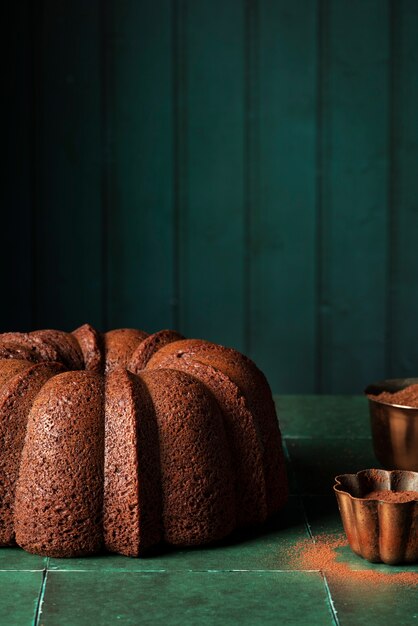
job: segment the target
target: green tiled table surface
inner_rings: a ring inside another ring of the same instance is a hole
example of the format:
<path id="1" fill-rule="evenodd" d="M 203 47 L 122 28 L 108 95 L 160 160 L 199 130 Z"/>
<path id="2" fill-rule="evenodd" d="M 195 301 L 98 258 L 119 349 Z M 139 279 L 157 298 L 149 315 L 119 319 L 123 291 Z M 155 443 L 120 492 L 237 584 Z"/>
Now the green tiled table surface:
<path id="1" fill-rule="evenodd" d="M 223 625 L 235 624 L 256 626 L 265 624 L 324 625 L 389 625 L 418 624 L 418 592 L 416 588 L 383 583 L 371 588 L 359 581 L 334 579 L 330 571 L 298 571 L 289 557 L 289 549 L 300 539 L 314 540 L 316 534 L 342 529 L 332 489 L 335 474 L 379 466 L 373 454 L 366 400 L 360 396 L 281 396 L 276 398 L 286 452 L 291 490 L 289 502 L 280 519 L 269 523 L 257 533 L 236 534 L 221 545 L 198 549 L 165 552 L 145 559 L 132 559 L 111 555 L 74 559 L 46 559 L 30 555 L 17 548 L 0 549 L 0 624 L 59 626 L 112 624 Z M 370 564 L 353 554 L 347 546 L 339 556 L 353 569 L 375 568 L 390 575 L 394 568 Z M 396 571 L 418 571 L 417 567 L 397 567 Z"/>

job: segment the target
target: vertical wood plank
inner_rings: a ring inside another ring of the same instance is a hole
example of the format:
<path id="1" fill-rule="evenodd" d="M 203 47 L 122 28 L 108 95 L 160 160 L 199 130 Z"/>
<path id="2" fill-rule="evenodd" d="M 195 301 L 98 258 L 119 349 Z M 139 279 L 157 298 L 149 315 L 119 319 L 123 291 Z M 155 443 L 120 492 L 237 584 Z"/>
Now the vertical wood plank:
<path id="1" fill-rule="evenodd" d="M 322 219 L 321 330 L 321 390 L 329 392 L 360 392 L 368 382 L 383 375 L 385 364 L 386 302 L 385 298 L 387 251 L 389 116 L 388 100 L 389 86 L 389 20 L 388 3 L 377 0 L 334 0 L 323 4 L 324 32 L 323 53 L 323 150 Z"/>
<path id="2" fill-rule="evenodd" d="M 33 254 L 32 243 L 33 179 L 35 163 L 32 157 L 34 142 L 33 130 L 34 126 L 34 81 L 37 43 L 36 38 L 37 17 L 35 8 L 27 0 L 18 4 L 10 3 L 6 5 L 6 18 L 3 23 L 6 46 L 4 82 L 3 87 L 5 97 L 3 98 L 6 159 L 5 176 L 2 177 L 2 242 L 0 248 L 0 277 L 2 293 L 0 312 L 0 332 L 11 330 L 30 330 L 32 323 Z"/>
<path id="3" fill-rule="evenodd" d="M 316 5 L 308 0 L 292 4 L 284 0 L 260 0 L 259 129 L 259 196 L 252 199 L 251 222 L 251 354 L 267 375 L 273 388 L 279 392 L 312 392 L 315 387 L 315 343 L 316 317 L 315 313 L 316 249 L 316 98 L 317 44 Z"/>
<path id="4" fill-rule="evenodd" d="M 8 93 L 6 139 L 8 155 L 0 268 L 4 298 L 0 316 L 0 330 L 53 326 L 70 329 L 87 320 L 99 327 L 136 326 L 151 330 L 174 325 L 188 335 L 203 336 L 250 352 L 278 392 L 358 392 L 373 378 L 414 374 L 418 360 L 416 333 L 418 264 L 414 256 L 417 218 L 418 84 L 416 77 L 418 12 L 415 0 L 326 0 L 274 1 L 109 0 L 86 3 L 44 0 L 33 6 L 26 1 L 10 9 Z M 20 257 L 10 273 L 10 258 Z"/>
<path id="5" fill-rule="evenodd" d="M 188 336 L 200 336 L 239 348 L 244 346 L 244 166 L 243 159 L 244 137 L 244 35 L 245 31 L 244 4 L 233 0 L 202 0 L 187 3 L 183 33 L 187 66 L 186 80 L 178 87 L 183 90 L 182 101 L 187 112 L 187 125 L 183 132 L 184 149 L 182 153 L 184 158 L 181 203 L 179 208 L 180 264 L 180 327 Z"/>
<path id="6" fill-rule="evenodd" d="M 133 326 L 152 331 L 173 325 L 174 309 L 175 260 L 174 253 L 175 230 L 173 200 L 172 65 L 172 3 L 168 0 L 123 0 L 111 3 L 107 23 L 107 45 L 111 50 L 110 66 L 108 70 L 108 106 L 110 175 L 108 194 L 108 300 L 107 305 L 109 326 Z"/>
<path id="7" fill-rule="evenodd" d="M 388 294 L 389 318 L 391 322 L 389 333 L 389 345 L 387 375 L 396 377 L 416 376 L 418 368 L 418 263 L 416 249 L 416 242 L 418 230 L 418 120 L 417 116 L 418 98 L 418 4 L 412 0 L 402 0 L 393 4 L 393 15 L 392 19 L 393 35 L 393 156 L 392 214 L 390 238 L 392 264 L 390 268 Z"/>
<path id="8" fill-rule="evenodd" d="M 39 327 L 58 327 L 68 330 L 86 321 L 98 326 L 102 326 L 102 263 L 101 256 L 102 234 L 101 209 L 101 129 L 100 20 L 99 1 L 85 2 L 78 0 L 69 3 L 64 0 L 44 0 L 43 7 L 41 65 L 41 115 L 39 131 L 40 140 L 39 151 L 36 157 L 39 161 L 39 212 L 36 216 L 36 263 L 35 324 Z"/>

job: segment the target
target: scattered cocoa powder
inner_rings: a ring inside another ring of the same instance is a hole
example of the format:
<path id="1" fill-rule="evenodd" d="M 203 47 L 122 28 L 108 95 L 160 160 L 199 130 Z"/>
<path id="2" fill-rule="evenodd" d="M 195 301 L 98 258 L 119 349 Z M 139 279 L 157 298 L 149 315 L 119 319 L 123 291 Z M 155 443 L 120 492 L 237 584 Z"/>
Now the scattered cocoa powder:
<path id="1" fill-rule="evenodd" d="M 418 491 L 399 491 L 399 492 L 388 490 L 383 490 L 381 491 L 375 491 L 367 493 L 363 498 L 370 500 L 382 500 L 386 502 L 397 503 L 402 503 L 410 501 L 418 500 Z"/>
<path id="2" fill-rule="evenodd" d="M 376 395 L 368 394 L 368 398 L 379 402 L 387 403 L 410 407 L 418 408 L 418 384 L 414 384 L 396 392 L 392 393 L 388 391 L 384 391 Z"/>
<path id="3" fill-rule="evenodd" d="M 303 539 L 287 551 L 291 564 L 295 568 L 303 570 L 319 570 L 337 579 L 342 580 L 360 581 L 372 584 L 395 584 L 407 586 L 414 586 L 418 584 L 418 573 L 410 571 L 388 573 L 374 569 L 376 565 L 369 563 L 365 560 L 361 562 L 368 569 L 353 570 L 347 562 L 342 561 L 338 549 L 349 545 L 344 534 L 321 534 L 312 539 Z"/>

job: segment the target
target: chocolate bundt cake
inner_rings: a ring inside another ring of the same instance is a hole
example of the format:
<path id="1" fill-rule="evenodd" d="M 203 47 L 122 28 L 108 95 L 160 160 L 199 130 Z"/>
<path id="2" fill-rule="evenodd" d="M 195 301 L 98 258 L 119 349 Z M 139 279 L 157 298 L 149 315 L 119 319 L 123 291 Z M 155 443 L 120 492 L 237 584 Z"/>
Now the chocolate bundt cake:
<path id="1" fill-rule="evenodd" d="M 135 329 L 119 329 L 102 334 L 87 324 L 70 333 L 54 330 L 0 334 L 0 546 L 16 544 L 34 554 L 61 557 L 81 556 L 105 550 L 137 557 L 162 541 L 178 546 L 195 546 L 220 540 L 236 528 L 261 523 L 283 506 L 287 497 L 287 483 L 279 429 L 271 392 L 265 377 L 251 360 L 235 350 L 202 340 L 186 340 L 176 331 L 164 330 L 151 335 Z"/>

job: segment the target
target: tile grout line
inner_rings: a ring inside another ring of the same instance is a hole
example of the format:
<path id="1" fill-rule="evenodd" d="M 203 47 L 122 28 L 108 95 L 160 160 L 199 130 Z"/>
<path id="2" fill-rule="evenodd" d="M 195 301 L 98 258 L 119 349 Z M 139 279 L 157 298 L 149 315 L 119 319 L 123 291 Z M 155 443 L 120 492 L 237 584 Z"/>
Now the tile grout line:
<path id="1" fill-rule="evenodd" d="M 298 493 L 294 494 L 290 493 L 290 482 L 292 482 L 295 488 L 299 490 L 300 488 L 297 480 L 297 476 L 294 470 L 293 465 L 289 451 L 288 446 L 287 448 L 286 438 L 282 437 L 282 446 L 285 458 L 288 464 L 288 468 L 287 473 L 291 475 L 287 477 L 292 480 L 288 480 L 289 484 L 289 495 L 299 495 Z"/>
<path id="2" fill-rule="evenodd" d="M 42 582 L 38 598 L 36 610 L 33 623 L 33 626 L 39 626 L 40 622 L 40 619 L 42 611 L 42 606 L 44 601 L 48 572 L 49 556 L 47 558 L 45 566 L 43 570 L 43 575 Z"/>
<path id="3" fill-rule="evenodd" d="M 323 581 L 327 599 L 328 599 L 329 606 L 335 626 L 340 626 L 340 624 L 337 613 L 331 593 L 326 576 L 324 571 L 320 570 L 316 570 L 320 572 Z M 300 499 L 301 506 L 303 513 L 305 521 L 306 528 L 309 535 L 313 543 L 316 543 L 308 517 L 304 503 L 302 494 L 299 499 Z"/>
<path id="4" fill-rule="evenodd" d="M 290 491 L 289 496 L 295 497 L 299 497 L 304 498 L 302 497 L 321 498 L 332 498 L 332 491 L 322 492 L 311 492 L 301 491 L 299 492 L 291 492 Z"/>
<path id="5" fill-rule="evenodd" d="M 304 441 L 308 440 L 321 441 L 325 440 L 326 441 L 338 440 L 351 441 L 372 441 L 372 436 L 362 437 L 356 436 L 358 437 L 348 436 L 329 436 L 331 437 L 323 436 L 317 436 L 285 435 L 284 433 L 283 438 L 285 440 L 304 440 Z"/>
<path id="6" fill-rule="evenodd" d="M 311 540 L 315 543 L 315 540 L 312 531 L 311 526 L 309 522 L 306 510 L 303 499 L 303 494 L 299 494 L 299 497 L 298 497 L 303 514 L 305 522 L 306 529 Z"/>
<path id="7" fill-rule="evenodd" d="M 7 572 L 7 573 L 16 572 L 35 573 L 40 572 L 44 572 L 46 568 L 40 569 L 28 569 L 12 567 L 10 568 L 1 568 L 0 566 L 0 573 Z"/>
<path id="8" fill-rule="evenodd" d="M 100 570 L 88 569 L 84 570 L 78 569 L 60 569 L 48 570 L 48 572 L 61 573 L 88 573 L 100 571 L 106 573 L 115 573 L 119 574 L 123 573 L 130 574 L 161 574 L 165 573 L 188 574 L 192 574 L 196 573 L 200 574 L 233 573 L 241 573 L 245 572 L 250 573 L 283 573 L 290 574 L 298 572 L 301 573 L 321 573 L 321 570 L 317 569 L 238 569 L 226 568 L 224 569 L 172 569 L 154 570 L 150 569 L 140 570 L 126 570 L 122 569 L 106 570 Z"/>
<path id="9" fill-rule="evenodd" d="M 330 610 L 335 624 L 336 626 L 340 626 L 340 623 L 331 593 L 325 573 L 321 570 L 321 575 L 323 579 L 325 589 L 328 600 L 330 606 Z"/>

